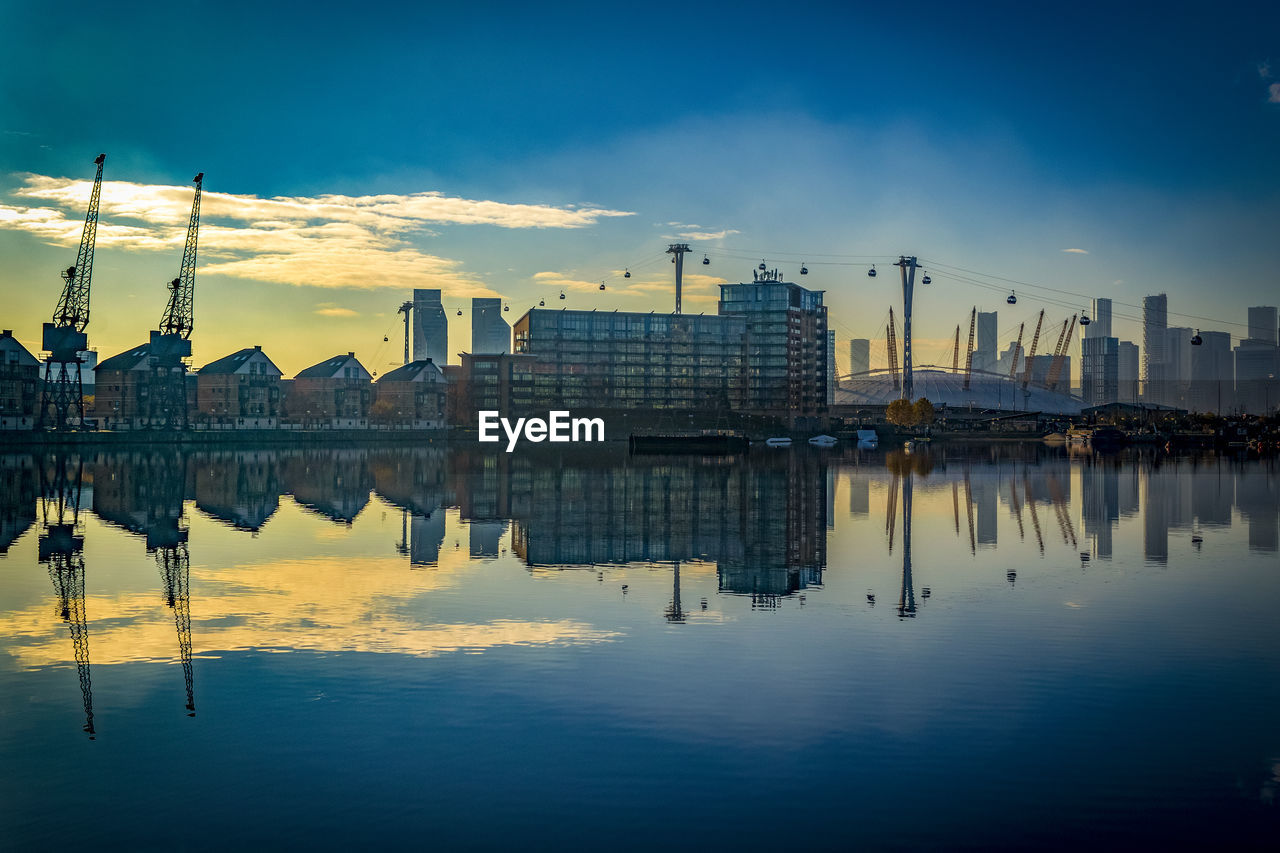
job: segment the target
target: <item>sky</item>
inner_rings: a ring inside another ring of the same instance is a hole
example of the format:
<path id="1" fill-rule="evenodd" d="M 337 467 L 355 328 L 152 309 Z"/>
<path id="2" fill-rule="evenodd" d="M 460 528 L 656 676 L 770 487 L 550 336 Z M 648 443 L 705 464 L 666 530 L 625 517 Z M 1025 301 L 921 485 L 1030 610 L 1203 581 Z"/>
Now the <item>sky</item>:
<path id="1" fill-rule="evenodd" d="M 352 351 L 379 373 L 398 361 L 404 332 L 395 308 L 418 286 L 443 289 L 453 353 L 470 349 L 470 297 L 501 295 L 513 321 L 531 306 L 670 311 L 674 301 L 669 242 L 691 243 L 684 310 L 714 312 L 718 282 L 748 280 L 759 262 L 825 294 L 837 338 L 873 338 L 873 364 L 882 362 L 887 309 L 902 302 L 893 259 L 916 255 L 933 280 L 915 298 L 916 362 L 949 363 L 952 336 L 972 308 L 997 310 L 1004 340 L 1044 309 L 1049 329 L 1102 295 L 1115 300 L 1115 335 L 1139 342 L 1141 297 L 1168 292 L 1171 324 L 1246 335 L 1247 306 L 1280 302 L 1280 7 L 1273 3 L 1178 4 L 864 3 L 531 4 L 331 3 L 208 2 L 46 5 L 0 0 L 0 319 L 34 353 L 63 286 L 58 272 L 74 262 L 97 154 L 106 153 L 88 338 L 104 358 L 143 342 L 164 311 L 167 282 L 178 274 L 195 172 L 205 172 L 192 342 L 195 366 L 259 343 L 288 376 L 335 353 Z"/>

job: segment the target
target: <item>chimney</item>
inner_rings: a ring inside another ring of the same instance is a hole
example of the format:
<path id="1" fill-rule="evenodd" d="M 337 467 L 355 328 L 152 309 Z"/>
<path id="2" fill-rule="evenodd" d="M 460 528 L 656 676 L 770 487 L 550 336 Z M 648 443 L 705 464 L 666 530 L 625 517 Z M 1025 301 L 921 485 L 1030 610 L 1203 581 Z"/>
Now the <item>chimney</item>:
<path id="1" fill-rule="evenodd" d="M 349 351 L 348 354 L 349 357 L 354 357 L 354 353 L 353 351 Z"/>
<path id="2" fill-rule="evenodd" d="M 262 346 L 260 345 L 255 345 L 254 348 L 257 352 L 262 350 Z"/>

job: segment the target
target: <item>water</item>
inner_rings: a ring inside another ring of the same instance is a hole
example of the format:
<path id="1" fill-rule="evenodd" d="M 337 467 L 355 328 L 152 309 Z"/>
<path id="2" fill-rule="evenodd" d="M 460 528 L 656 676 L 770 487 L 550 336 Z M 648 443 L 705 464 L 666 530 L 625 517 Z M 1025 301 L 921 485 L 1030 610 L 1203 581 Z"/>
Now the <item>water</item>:
<path id="1" fill-rule="evenodd" d="M 1038 447 L 935 447 L 926 453 L 778 450 L 735 460 L 627 456 L 625 448 L 507 453 L 435 446 L 423 449 L 235 450 L 0 457 L 0 848 L 88 845 L 106 849 L 210 849 L 237 845 L 335 848 L 395 842 L 451 848 L 874 847 L 1264 846 L 1280 828 L 1280 564 L 1277 560 L 1280 471 L 1275 461 L 1143 454 L 1097 457 Z"/>

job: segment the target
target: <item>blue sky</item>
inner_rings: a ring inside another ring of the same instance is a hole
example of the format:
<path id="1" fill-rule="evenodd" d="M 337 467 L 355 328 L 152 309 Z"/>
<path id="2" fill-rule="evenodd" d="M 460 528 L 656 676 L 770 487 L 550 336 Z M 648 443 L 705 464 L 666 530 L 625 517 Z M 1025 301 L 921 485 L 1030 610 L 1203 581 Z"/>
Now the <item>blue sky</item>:
<path id="1" fill-rule="evenodd" d="M 839 336 L 881 337 L 887 306 L 899 299 L 892 277 L 866 278 L 864 260 L 905 254 L 1048 288 L 1019 287 L 1020 305 L 1010 311 L 996 278 L 983 287 L 935 271 L 933 289 L 917 298 L 918 357 L 931 361 L 972 306 L 1001 309 L 1001 332 L 1043 308 L 1058 322 L 1092 294 L 1138 305 L 1145 293 L 1169 292 L 1172 323 L 1241 333 L 1247 305 L 1276 303 L 1280 276 L 1280 8 L 1273 4 L 940 4 L 550 4 L 331 4 L 207 3 L 44 6 L 0 4 L 0 282 L 6 325 L 32 346 L 61 286 L 56 271 L 72 260 L 94 155 L 107 151 L 104 229 L 100 235 L 90 339 L 105 354 L 142 341 L 163 310 L 164 282 L 177 273 L 190 175 L 203 170 L 208 201 L 197 290 L 196 365 L 251 343 L 265 343 L 287 375 L 334 352 L 354 350 L 375 370 L 395 359 L 395 306 L 413 286 L 442 286 L 454 312 L 472 295 L 501 294 L 518 313 L 565 288 L 570 307 L 669 310 L 667 242 L 686 239 L 714 260 L 691 284 L 695 310 L 714 310 L 715 281 L 743 279 L 762 257 L 793 277 L 809 261 L 808 286 L 826 289 Z M 1117 334 L 1139 340 L 1135 310 L 1117 306 Z M 452 314 L 451 350 L 467 349 L 469 317 Z"/>

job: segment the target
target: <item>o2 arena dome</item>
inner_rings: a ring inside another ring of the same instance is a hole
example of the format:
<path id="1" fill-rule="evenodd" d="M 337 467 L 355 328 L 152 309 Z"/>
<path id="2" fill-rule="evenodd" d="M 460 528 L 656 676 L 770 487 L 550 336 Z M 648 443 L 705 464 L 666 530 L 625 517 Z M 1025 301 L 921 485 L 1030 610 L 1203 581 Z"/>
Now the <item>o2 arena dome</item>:
<path id="1" fill-rule="evenodd" d="M 964 373 L 936 367 L 918 367 L 913 370 L 914 399 L 926 398 L 937 408 L 986 410 L 1042 412 L 1052 414 L 1075 415 L 1082 411 L 1082 401 L 1063 390 L 1051 390 L 1033 381 L 1023 390 L 1021 380 L 1011 380 L 1008 376 L 976 370 L 972 371 L 969 389 L 964 388 Z M 882 368 L 841 378 L 833 403 L 837 405 L 886 405 L 902 397 L 901 389 L 895 389 L 892 371 Z"/>

